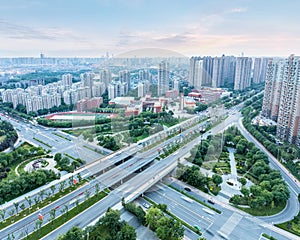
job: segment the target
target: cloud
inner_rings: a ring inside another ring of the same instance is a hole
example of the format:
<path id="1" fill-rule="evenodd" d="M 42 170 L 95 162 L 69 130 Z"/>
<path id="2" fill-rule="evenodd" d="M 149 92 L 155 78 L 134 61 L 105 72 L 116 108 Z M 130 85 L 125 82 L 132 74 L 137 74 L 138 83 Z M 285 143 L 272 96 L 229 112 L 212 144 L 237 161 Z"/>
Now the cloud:
<path id="1" fill-rule="evenodd" d="M 24 40 L 35 40 L 33 39 L 42 40 L 48 40 L 46 41 L 53 40 L 62 40 L 66 39 L 80 41 L 86 41 L 85 39 L 76 35 L 73 31 L 69 29 L 53 27 L 41 28 L 37 28 L 29 27 L 25 25 L 23 25 L 12 23 L 2 19 L 0 19 L 0 37 L 3 38 L 15 39 Z"/>
<path id="2" fill-rule="evenodd" d="M 226 13 L 230 14 L 231 13 L 241 13 L 246 12 L 249 10 L 247 8 L 241 7 L 239 8 L 234 8 L 229 10 L 224 13 Z"/>

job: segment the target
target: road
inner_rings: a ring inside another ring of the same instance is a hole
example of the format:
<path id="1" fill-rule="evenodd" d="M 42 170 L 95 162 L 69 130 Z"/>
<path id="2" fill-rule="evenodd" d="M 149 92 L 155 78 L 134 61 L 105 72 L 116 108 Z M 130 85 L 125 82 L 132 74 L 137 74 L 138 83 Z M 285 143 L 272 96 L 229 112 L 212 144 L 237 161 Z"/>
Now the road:
<path id="1" fill-rule="evenodd" d="M 215 212 L 209 213 L 208 208 L 193 200 L 190 202 L 183 199 L 184 195 L 170 188 L 163 184 L 158 184 L 148 190 L 144 195 L 148 197 L 154 202 L 167 204 L 169 211 L 192 226 L 197 224 L 202 230 L 203 236 L 209 239 L 223 239 L 218 235 L 218 231 L 223 233 L 228 236 L 229 239 L 236 240 L 244 239 L 251 240 L 257 240 L 262 233 L 266 233 L 274 237 L 279 240 L 287 240 L 290 238 L 268 229 L 263 226 L 263 222 L 246 214 L 241 214 L 238 212 L 233 212 L 229 209 L 222 207 L 216 203 L 214 207 L 222 211 L 222 215 Z M 188 192 L 201 201 L 207 201 L 207 198 L 198 195 L 192 187 L 192 192 Z M 173 184 L 176 187 L 183 190 L 183 185 Z"/>
<path id="2" fill-rule="evenodd" d="M 53 232 L 44 239 L 55 239 L 58 235 L 58 234 L 66 232 L 70 227 L 76 225 L 84 227 L 96 219 L 104 213 L 106 209 L 119 203 L 121 198 L 124 197 L 127 199 L 133 199 L 157 182 L 160 178 L 171 170 L 176 167 L 178 156 L 171 155 L 165 159 L 157 162 L 148 168 L 140 174 L 138 174 L 109 194 L 104 200 L 87 210 L 85 215 L 81 214 Z M 204 134 L 204 139 L 207 135 L 222 132 L 226 127 L 239 122 L 240 116 L 235 114 L 230 116 L 221 124 L 214 128 L 209 132 Z M 178 152 L 178 155 L 183 156 L 202 138 L 198 138 L 188 144 Z M 135 165 L 140 163 L 137 160 L 132 166 L 130 161 L 136 161 L 131 159 L 126 162 L 120 165 L 120 167 L 128 167 L 130 171 L 134 171 L 137 169 Z M 231 218 L 228 214 L 227 218 L 234 222 L 238 219 L 240 223 L 246 220 L 245 229 L 249 229 L 247 221 L 253 222 L 253 220 L 245 219 L 235 215 Z M 295 192 L 299 188 L 294 184 L 293 180 L 290 181 L 291 186 L 295 187 Z M 252 218 L 254 219 L 264 226 L 265 223 L 261 220 L 257 220 L 257 218 Z M 233 228 L 230 234 L 238 235 Z M 90 169 L 95 169 L 97 168 L 93 165 Z M 288 175 L 282 177 L 289 179 Z M 225 225 L 230 225 L 233 223 L 229 222 Z M 101 178 L 96 179 L 101 183 Z M 195 130 L 200 126 L 195 126 L 194 129 Z M 164 146 L 163 144 L 156 147 Z M 110 180 L 114 180 L 113 176 Z M 169 141 L 174 141 L 174 138 Z M 292 208 L 288 206 L 287 209 Z M 111 173 L 115 175 L 115 172 Z"/>
<path id="3" fill-rule="evenodd" d="M 92 150 L 96 148 L 101 151 L 103 151 L 102 147 L 97 147 L 86 142 L 73 136 L 56 129 L 42 127 L 42 126 L 30 123 L 17 120 L 2 114 L 1 119 L 8 121 L 12 124 L 17 131 L 22 141 L 17 145 L 19 145 L 26 141 L 36 146 L 40 146 L 47 150 L 50 150 L 53 155 L 58 152 L 62 153 L 66 153 L 76 158 L 82 158 L 88 163 L 95 161 L 104 156 Z M 111 153 L 111 151 L 103 149 L 107 154 Z M 50 147 L 42 143 L 42 142 L 46 143 L 52 147 Z M 37 139 L 43 142 L 36 141 Z M 89 147 L 89 149 L 83 146 Z"/>
<path id="4" fill-rule="evenodd" d="M 117 166 L 115 164 L 129 155 L 135 153 L 139 150 L 141 146 L 135 145 L 126 149 L 128 151 L 115 153 L 104 161 L 95 162 L 80 170 L 86 172 L 86 176 L 101 172 L 103 174 L 99 176 L 87 185 L 62 198 L 58 201 L 49 205 L 42 210 L 47 220 L 50 210 L 59 206 L 66 205 L 76 197 L 76 196 L 81 195 L 88 189 L 93 195 L 96 183 L 100 183 L 100 191 L 117 183 L 122 181 L 125 178 L 135 172 L 142 167 L 154 160 L 158 153 L 156 148 L 140 153 Z M 0 236 L 1 239 L 6 239 L 8 234 L 14 233 L 15 236 L 19 236 L 27 228 L 29 232 L 33 231 L 37 214 L 33 214 L 25 218 L 1 231 Z M 181 133 L 181 138 L 189 137 L 192 132 L 199 130 L 199 126 L 195 126 Z M 178 135 L 158 145 L 157 148 L 162 148 L 167 146 L 178 140 Z M 159 167 L 155 173 L 162 169 L 159 164 Z M 113 167 L 112 169 L 105 171 L 108 167 Z M 150 179 L 152 178 L 154 172 L 151 172 Z M 110 204 L 114 204 L 114 201 L 109 201 Z M 58 212 L 56 216 L 60 216 Z M 138 186 L 138 183 L 133 185 Z M 114 205 L 109 205 L 106 208 Z M 202 125 L 206 123 L 201 123 Z M 139 183 L 143 181 L 139 181 Z"/>

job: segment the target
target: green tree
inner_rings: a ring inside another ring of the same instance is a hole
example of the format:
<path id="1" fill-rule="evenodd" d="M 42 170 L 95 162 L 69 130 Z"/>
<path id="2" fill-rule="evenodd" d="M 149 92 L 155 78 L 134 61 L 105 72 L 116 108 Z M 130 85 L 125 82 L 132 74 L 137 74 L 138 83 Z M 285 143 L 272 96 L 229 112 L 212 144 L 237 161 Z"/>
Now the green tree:
<path id="1" fill-rule="evenodd" d="M 109 228 L 112 235 L 115 236 L 118 231 L 119 231 L 120 227 L 120 221 L 119 223 L 120 217 L 120 213 L 118 210 L 114 210 L 109 208 L 104 217 L 102 217 L 99 221 L 99 223 L 108 228 Z"/>
<path id="2" fill-rule="evenodd" d="M 146 215 L 146 222 L 149 226 L 150 229 L 154 231 L 157 229 L 158 225 L 158 221 L 164 216 L 161 210 L 157 208 L 152 206 L 148 211 Z"/>
<path id="3" fill-rule="evenodd" d="M 220 185 L 223 181 L 221 176 L 217 174 L 213 174 L 212 179 L 212 180 L 216 185 Z"/>
<path id="4" fill-rule="evenodd" d="M 246 198 L 249 197 L 250 191 L 249 189 L 244 186 L 243 186 L 241 190 L 240 189 L 241 192 Z"/>
<path id="5" fill-rule="evenodd" d="M 82 229 L 76 226 L 72 227 L 70 230 L 69 229 L 67 233 L 58 237 L 58 240 L 81 240 L 85 239 L 83 237 L 83 233 Z"/>
<path id="6" fill-rule="evenodd" d="M 50 213 L 50 217 L 49 221 L 53 222 L 52 223 L 52 229 L 54 225 L 54 221 L 56 217 L 56 209 L 54 208 L 55 209 L 51 209 L 49 215 Z"/>
<path id="7" fill-rule="evenodd" d="M 0 216 L 3 222 L 5 222 L 5 219 L 6 209 L 4 208 L 0 210 Z"/>
<path id="8" fill-rule="evenodd" d="M 17 215 L 18 214 L 19 208 L 19 202 L 15 202 L 13 203 L 16 210 Z"/>
<path id="9" fill-rule="evenodd" d="M 116 240 L 135 240 L 137 237 L 136 231 L 135 231 L 134 227 L 133 227 L 129 225 L 125 222 L 122 225 L 121 230 L 117 233 L 116 238 Z"/>
<path id="10" fill-rule="evenodd" d="M 26 196 L 28 197 L 25 197 L 25 199 L 27 202 L 30 208 L 31 208 L 32 204 L 32 200 L 30 196 Z"/>
<path id="11" fill-rule="evenodd" d="M 52 195 L 54 195 L 56 189 L 56 185 L 52 185 L 50 188 L 51 192 L 52 190 Z"/>
<path id="12" fill-rule="evenodd" d="M 175 240 L 182 239 L 184 235 L 184 229 L 182 225 L 179 221 L 177 221 L 172 218 L 162 217 L 162 218 L 158 220 L 158 224 L 156 231 L 158 237 L 162 240 Z"/>

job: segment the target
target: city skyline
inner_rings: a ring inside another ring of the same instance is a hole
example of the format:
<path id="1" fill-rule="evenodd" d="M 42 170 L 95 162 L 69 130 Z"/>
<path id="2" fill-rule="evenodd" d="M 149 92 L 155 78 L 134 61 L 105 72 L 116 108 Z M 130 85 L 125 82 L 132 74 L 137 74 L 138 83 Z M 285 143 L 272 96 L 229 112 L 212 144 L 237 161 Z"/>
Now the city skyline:
<path id="1" fill-rule="evenodd" d="M 284 2 L 275 0 L 270 7 L 270 1 L 257 1 L 243 0 L 225 1 L 217 0 L 200 2 L 195 0 L 184 1 L 154 1 L 136 0 L 132 1 L 120 0 L 109 1 L 105 0 L 69 1 L 28 0 L 30 1 L 12 0 L 1 4 L 0 9 L 1 14 L 0 23 L 0 57 L 37 56 L 42 52 L 48 57 L 98 57 L 105 56 L 107 52 L 116 56 L 137 49 L 152 48 L 165 49 L 177 52 L 188 57 L 195 55 L 204 55 L 221 56 L 222 54 L 239 56 L 243 53 L 247 56 L 286 56 L 292 53 L 297 54 L 294 49 L 297 49 L 300 36 L 297 26 L 300 18 L 297 13 L 300 3 L 290 0 Z"/>

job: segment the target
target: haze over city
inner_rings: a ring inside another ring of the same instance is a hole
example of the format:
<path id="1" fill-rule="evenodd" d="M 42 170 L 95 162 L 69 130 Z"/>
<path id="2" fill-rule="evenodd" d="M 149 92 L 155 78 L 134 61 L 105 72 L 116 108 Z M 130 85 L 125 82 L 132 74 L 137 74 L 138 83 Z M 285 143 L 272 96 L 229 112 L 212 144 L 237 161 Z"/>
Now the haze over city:
<path id="1" fill-rule="evenodd" d="M 38 56 L 40 52 L 44 52 L 46 56 L 61 57 L 102 57 L 108 52 L 116 56 L 130 50 L 145 48 L 158 48 L 172 50 L 189 57 L 193 55 L 234 55 L 239 56 L 242 52 L 249 56 L 286 56 L 298 49 L 300 36 L 298 24 L 300 19 L 298 12 L 300 2 L 292 0 L 283 1 L 235 0 L 231 1 L 225 0 L 200 1 L 194 0 L 182 1 L 178 0 L 166 1 L 152 1 L 136 0 L 132 1 L 118 0 L 109 1 L 105 0 L 68 1 L 52 0 L 13 0 L 9 1 L 2 1 L 0 7 L 0 57 Z"/>

